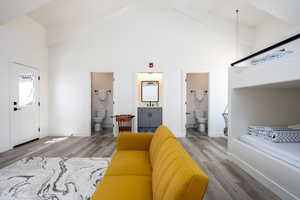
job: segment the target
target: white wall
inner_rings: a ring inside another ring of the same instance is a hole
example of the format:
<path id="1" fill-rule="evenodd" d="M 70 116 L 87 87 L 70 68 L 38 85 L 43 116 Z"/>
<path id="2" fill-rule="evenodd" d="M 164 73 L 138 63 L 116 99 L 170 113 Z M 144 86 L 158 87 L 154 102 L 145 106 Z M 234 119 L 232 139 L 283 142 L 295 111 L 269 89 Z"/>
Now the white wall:
<path id="1" fill-rule="evenodd" d="M 10 148 L 9 114 L 9 110 L 11 107 L 9 100 L 9 88 L 8 84 L 9 76 L 8 72 L 12 62 L 17 62 L 38 68 L 40 70 L 41 80 L 41 117 L 40 121 L 41 129 L 41 137 L 48 135 L 48 66 L 48 54 L 45 37 L 45 30 L 38 24 L 29 18 L 27 17 L 21 17 L 10 22 L 10 23 L 0 26 L 0 85 L 1 89 L 0 96 L 0 131 L 1 135 L 0 146 L 0 152 Z"/>
<path id="2" fill-rule="evenodd" d="M 221 135 L 224 124 L 221 114 L 227 103 L 227 70 L 229 63 L 233 61 L 235 56 L 235 33 L 234 24 L 224 20 L 214 21 L 214 23 L 203 24 L 172 10 L 140 10 L 130 9 L 123 13 L 83 27 L 74 27 L 67 30 L 59 30 L 49 33 L 51 42 L 49 53 L 49 77 L 52 81 L 49 85 L 49 107 L 51 111 L 49 115 L 49 134 L 54 135 L 89 135 L 90 115 L 90 72 L 94 71 L 103 72 L 114 72 L 115 81 L 114 86 L 115 114 L 134 113 L 136 97 L 136 72 L 148 72 L 147 63 L 152 62 L 156 63 L 155 68 L 151 71 L 162 72 L 164 76 L 164 116 L 163 123 L 168 126 L 178 136 L 184 136 L 183 125 L 183 101 L 182 72 L 210 72 L 210 82 L 211 102 L 210 106 L 211 116 L 211 136 Z M 253 42 L 253 29 L 244 27 L 242 40 L 248 44 Z M 57 41 L 53 42 L 54 37 Z"/>
<path id="3" fill-rule="evenodd" d="M 275 19 L 273 19 L 265 22 L 261 24 L 256 27 L 255 40 L 254 50 L 257 51 L 279 42 L 299 33 L 300 31 L 300 26 L 291 25 Z"/>

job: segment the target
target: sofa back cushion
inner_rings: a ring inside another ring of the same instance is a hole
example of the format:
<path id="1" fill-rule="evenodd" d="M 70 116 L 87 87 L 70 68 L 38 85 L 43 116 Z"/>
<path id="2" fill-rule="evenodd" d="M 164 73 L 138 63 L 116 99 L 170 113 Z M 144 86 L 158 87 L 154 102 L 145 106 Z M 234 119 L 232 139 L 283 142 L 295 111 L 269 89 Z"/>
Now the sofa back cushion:
<path id="1" fill-rule="evenodd" d="M 165 126 L 161 125 L 156 130 L 152 138 L 152 140 L 150 146 L 150 160 L 153 166 L 157 158 L 158 153 L 160 149 L 167 140 L 171 138 L 175 138 L 174 136 L 169 129 Z"/>
<path id="2" fill-rule="evenodd" d="M 163 140 L 164 141 L 155 152 L 155 158 L 152 164 L 152 180 L 153 200 L 198 200 L 202 199 L 205 193 L 207 186 L 208 182 L 208 178 L 206 174 L 199 168 L 197 164 L 189 155 L 184 149 L 177 139 L 173 136 Z M 164 136 L 159 137 L 166 137 L 165 133 Z M 158 135 L 162 133 L 158 133 L 157 137 Z"/>

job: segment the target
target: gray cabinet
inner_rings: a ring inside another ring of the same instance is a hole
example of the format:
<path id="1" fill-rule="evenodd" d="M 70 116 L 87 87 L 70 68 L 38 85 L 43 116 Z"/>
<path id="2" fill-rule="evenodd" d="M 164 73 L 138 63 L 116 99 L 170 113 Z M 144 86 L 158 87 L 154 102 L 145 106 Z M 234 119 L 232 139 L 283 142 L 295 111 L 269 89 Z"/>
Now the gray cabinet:
<path id="1" fill-rule="evenodd" d="M 156 128 L 162 124 L 162 108 L 160 107 L 139 107 L 138 110 L 138 132 L 151 132 L 155 131 Z"/>

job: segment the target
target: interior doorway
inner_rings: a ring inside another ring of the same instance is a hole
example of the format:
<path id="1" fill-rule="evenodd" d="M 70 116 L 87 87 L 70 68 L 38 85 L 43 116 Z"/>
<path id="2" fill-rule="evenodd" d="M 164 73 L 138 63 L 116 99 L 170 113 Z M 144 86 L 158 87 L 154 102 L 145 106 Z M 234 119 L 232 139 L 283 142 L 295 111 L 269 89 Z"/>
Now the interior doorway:
<path id="1" fill-rule="evenodd" d="M 186 120 L 185 124 L 186 132 L 187 137 L 203 135 L 201 136 L 208 136 L 208 105 L 209 83 L 209 73 L 186 73 L 186 99 L 185 103 L 186 109 Z"/>
<path id="2" fill-rule="evenodd" d="M 10 69 L 10 107 L 11 141 L 11 147 L 25 143 L 40 137 L 39 116 L 40 109 L 39 108 L 39 74 L 38 70 L 26 65 L 15 63 L 14 62 Z"/>
<path id="3" fill-rule="evenodd" d="M 113 128 L 114 124 L 113 117 L 113 103 L 114 105 L 113 96 L 113 91 L 114 77 L 112 72 L 92 72 L 91 75 L 91 120 L 92 118 L 91 125 L 91 135 L 109 135 L 113 136 Z"/>
<path id="4" fill-rule="evenodd" d="M 164 86 L 163 77 L 163 73 L 157 72 L 141 72 L 136 74 L 136 78 L 135 82 L 136 88 L 135 98 L 136 106 L 135 111 L 137 122 L 135 125 L 135 130 L 138 132 L 154 132 L 158 126 L 163 124 L 164 100 L 164 94 L 163 90 Z"/>

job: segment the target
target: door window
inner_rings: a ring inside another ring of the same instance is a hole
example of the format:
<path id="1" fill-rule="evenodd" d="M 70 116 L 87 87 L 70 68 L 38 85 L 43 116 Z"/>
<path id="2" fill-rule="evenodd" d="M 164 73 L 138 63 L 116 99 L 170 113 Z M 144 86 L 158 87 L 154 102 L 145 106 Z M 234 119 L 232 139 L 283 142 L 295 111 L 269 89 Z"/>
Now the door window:
<path id="1" fill-rule="evenodd" d="M 20 73 L 18 78 L 19 82 L 19 107 L 23 107 L 33 105 L 35 102 L 36 98 L 35 83 L 35 74 L 31 72 L 29 73 Z"/>

